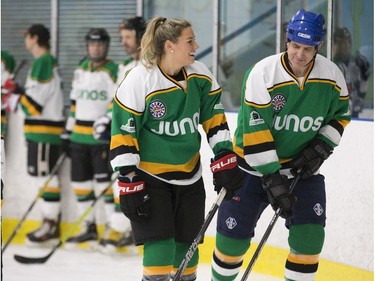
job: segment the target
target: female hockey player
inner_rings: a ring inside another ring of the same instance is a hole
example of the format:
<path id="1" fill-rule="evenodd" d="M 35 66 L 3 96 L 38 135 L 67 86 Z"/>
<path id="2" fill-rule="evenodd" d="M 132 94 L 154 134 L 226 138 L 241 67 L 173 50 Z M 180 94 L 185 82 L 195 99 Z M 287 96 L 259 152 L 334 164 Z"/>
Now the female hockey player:
<path id="1" fill-rule="evenodd" d="M 167 281 L 174 275 L 191 244 L 197 235 L 204 220 L 205 192 L 201 173 L 200 150 L 201 137 L 198 131 L 198 124 L 202 125 L 215 156 L 213 164 L 222 167 L 214 172 L 215 190 L 226 187 L 229 198 L 232 191 L 241 185 L 242 179 L 232 148 L 230 134 L 221 100 L 221 89 L 213 76 L 205 65 L 195 60 L 195 53 L 198 47 L 191 24 L 185 20 L 155 17 L 148 24 L 141 42 L 141 59 L 145 63 L 130 70 L 120 86 L 114 98 L 110 155 L 112 167 L 120 172 L 119 180 L 121 209 L 131 222 L 136 245 L 144 244 L 143 271 L 143 281 Z M 187 281 L 196 280 L 196 272 L 198 261 L 198 252 L 194 253 L 182 278 Z"/>
<path id="2" fill-rule="evenodd" d="M 285 265 L 285 280 L 313 280 L 318 269 L 319 255 L 323 247 L 326 218 L 326 204 L 324 176 L 319 173 L 319 168 L 339 143 L 345 127 L 350 121 L 349 98 L 344 77 L 336 65 L 317 53 L 322 46 L 326 30 L 324 26 L 325 21 L 323 15 L 305 11 L 301 8 L 288 23 L 286 51 L 266 58 L 260 61 L 245 74 L 243 85 L 242 100 L 235 137 L 234 150 L 239 156 L 239 167 L 245 171 L 244 184 L 235 194 L 235 200 L 223 202 L 219 210 L 217 224 L 216 247 L 213 254 L 212 273 L 212 281 L 234 280 L 239 272 L 244 256 L 248 249 L 258 220 L 265 208 L 270 204 L 274 209 L 281 208 L 281 217 L 286 218 L 286 225 L 289 230 L 289 241 L 290 252 Z M 300 179 L 291 195 L 288 189 L 293 177 L 299 172 Z"/>

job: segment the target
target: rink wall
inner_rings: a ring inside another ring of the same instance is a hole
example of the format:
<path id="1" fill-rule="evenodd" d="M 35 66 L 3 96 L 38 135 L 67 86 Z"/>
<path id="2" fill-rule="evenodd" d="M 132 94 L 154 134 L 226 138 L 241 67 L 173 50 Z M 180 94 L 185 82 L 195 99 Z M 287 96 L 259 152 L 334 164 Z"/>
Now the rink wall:
<path id="1" fill-rule="evenodd" d="M 327 261 L 324 266 L 329 267 L 334 265 L 349 270 L 361 269 L 373 277 L 374 250 L 374 122 L 354 120 L 347 127 L 340 145 L 335 149 L 334 153 L 322 167 L 321 172 L 326 176 L 327 210 L 326 242 L 321 257 Z M 2 210 L 3 226 L 9 221 L 14 221 L 20 218 L 24 213 L 36 196 L 39 186 L 26 174 L 26 153 L 25 142 L 22 132 L 23 117 L 21 112 L 10 116 L 6 147 L 6 169 L 2 172 L 5 184 L 3 205 Z M 284 220 L 280 219 L 277 223 L 268 240 L 263 255 L 281 254 L 281 269 L 287 254 L 287 231 L 283 224 Z M 63 208 L 62 218 L 63 222 L 74 222 L 77 217 L 76 212 L 76 204 L 73 192 L 69 187 L 69 168 L 70 164 L 68 159 L 64 164 L 61 174 L 64 179 L 62 196 Z M 213 190 L 211 173 L 208 167 L 212 154 L 203 136 L 202 149 L 202 158 L 204 178 L 207 188 L 207 212 L 217 196 Z M 214 240 L 216 223 L 214 218 L 206 233 L 205 246 L 201 250 L 202 259 L 209 262 Z M 268 208 L 260 220 L 253 240 L 255 244 L 260 241 L 273 214 L 272 210 Z M 38 203 L 27 218 L 30 223 L 40 220 L 40 207 Z M 229 125 L 233 133 L 236 126 L 237 113 L 227 113 Z M 371 279 L 341 279 L 345 280 L 373 280 Z M 99 222 L 104 220 L 99 213 L 98 218 Z M 278 275 L 277 271 L 271 275 Z M 261 266 L 257 269 L 262 271 Z"/>

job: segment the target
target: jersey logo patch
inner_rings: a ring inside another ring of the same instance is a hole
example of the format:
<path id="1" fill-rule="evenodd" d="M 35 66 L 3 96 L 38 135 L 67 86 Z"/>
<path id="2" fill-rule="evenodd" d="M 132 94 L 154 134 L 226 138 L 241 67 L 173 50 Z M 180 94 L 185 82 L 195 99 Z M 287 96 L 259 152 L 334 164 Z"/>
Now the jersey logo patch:
<path id="1" fill-rule="evenodd" d="M 156 101 L 151 102 L 149 108 L 149 110 L 152 116 L 155 118 L 159 119 L 165 116 L 167 111 L 166 106 L 163 102 L 159 100 L 154 100 Z"/>
<path id="2" fill-rule="evenodd" d="M 132 118 L 128 119 L 128 120 L 127 124 L 123 125 L 121 125 L 120 129 L 127 132 L 132 133 L 136 132 L 135 131 L 135 123 L 133 118 Z"/>
<path id="3" fill-rule="evenodd" d="M 285 106 L 286 102 L 286 98 L 281 94 L 276 94 L 272 99 L 271 101 L 274 109 L 275 111 L 279 111 Z"/>
<path id="4" fill-rule="evenodd" d="M 235 219 L 236 218 L 228 217 L 226 221 L 226 224 L 229 229 L 234 229 L 236 227 L 237 223 Z"/>
<path id="5" fill-rule="evenodd" d="M 263 124 L 266 122 L 260 117 L 260 116 L 258 112 L 254 111 L 253 110 L 250 114 L 250 116 L 249 125 L 252 126 Z"/>
<path id="6" fill-rule="evenodd" d="M 319 216 L 321 216 L 323 214 L 324 210 L 320 204 L 318 202 L 313 208 L 315 213 Z"/>

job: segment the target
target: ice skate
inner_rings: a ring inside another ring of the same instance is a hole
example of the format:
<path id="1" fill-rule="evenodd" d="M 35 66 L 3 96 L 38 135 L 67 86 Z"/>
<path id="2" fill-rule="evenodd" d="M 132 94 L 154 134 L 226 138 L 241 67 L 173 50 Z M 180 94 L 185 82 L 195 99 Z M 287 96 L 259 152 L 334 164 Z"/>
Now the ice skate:
<path id="1" fill-rule="evenodd" d="M 59 239 L 60 231 L 59 223 L 56 221 L 48 219 L 44 219 L 40 227 L 26 235 L 26 241 L 27 245 L 32 246 L 49 246 L 57 243 Z"/>
<path id="2" fill-rule="evenodd" d="M 73 249 L 84 245 L 84 243 L 88 243 L 90 247 L 90 248 L 95 249 L 97 246 L 98 235 L 96 225 L 95 223 L 90 223 L 86 222 L 83 226 L 82 230 L 78 235 L 74 236 L 71 237 L 66 240 L 66 248 L 69 249 Z"/>
<path id="3" fill-rule="evenodd" d="M 132 233 L 131 231 L 123 232 L 119 232 L 115 230 L 112 228 L 107 228 L 99 244 L 100 244 L 100 250 L 102 253 L 109 254 L 113 254 L 118 250 L 134 243 L 133 240 Z"/>

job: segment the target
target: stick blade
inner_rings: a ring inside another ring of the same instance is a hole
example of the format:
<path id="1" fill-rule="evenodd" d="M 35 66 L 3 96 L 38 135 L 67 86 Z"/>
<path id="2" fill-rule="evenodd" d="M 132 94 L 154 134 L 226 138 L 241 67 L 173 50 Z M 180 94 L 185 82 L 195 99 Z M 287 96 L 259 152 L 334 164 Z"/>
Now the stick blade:
<path id="1" fill-rule="evenodd" d="M 44 257 L 27 257 L 15 254 L 14 257 L 15 260 L 20 263 L 25 264 L 42 264 L 46 262 L 50 256 L 50 254 Z"/>

